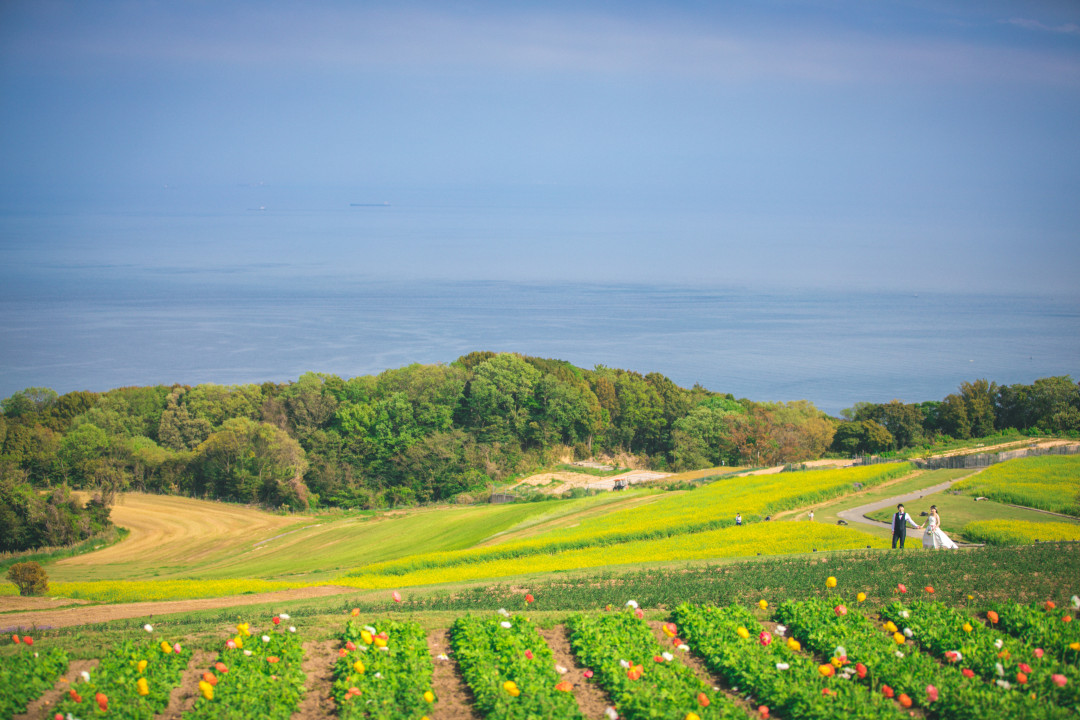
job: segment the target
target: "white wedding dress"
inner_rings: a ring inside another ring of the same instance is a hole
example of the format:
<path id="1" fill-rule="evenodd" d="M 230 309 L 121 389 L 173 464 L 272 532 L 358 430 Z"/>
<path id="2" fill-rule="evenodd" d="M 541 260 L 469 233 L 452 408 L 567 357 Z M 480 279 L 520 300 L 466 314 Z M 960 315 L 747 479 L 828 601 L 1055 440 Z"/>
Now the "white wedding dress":
<path id="1" fill-rule="evenodd" d="M 956 549 L 959 547 L 944 532 L 940 527 L 940 522 L 938 516 L 930 515 L 927 520 L 926 527 L 923 538 L 923 544 L 924 548 L 937 549 Z"/>

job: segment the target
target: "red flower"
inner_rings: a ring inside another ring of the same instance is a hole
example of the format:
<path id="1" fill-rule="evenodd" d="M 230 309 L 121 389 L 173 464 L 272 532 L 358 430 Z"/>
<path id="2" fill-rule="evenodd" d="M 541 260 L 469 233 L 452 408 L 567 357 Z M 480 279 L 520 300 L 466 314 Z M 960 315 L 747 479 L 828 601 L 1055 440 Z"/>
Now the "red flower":
<path id="1" fill-rule="evenodd" d="M 890 686 L 886 685 L 882 685 L 882 692 L 885 697 L 890 698 L 894 697 L 894 690 Z"/>
<path id="2" fill-rule="evenodd" d="M 592 678 L 594 674 L 592 670 L 590 669 L 585 669 L 583 672 L 583 676 L 586 678 Z"/>
<path id="3" fill-rule="evenodd" d="M 974 678 L 974 671 L 968 668 L 963 668 L 961 671 L 964 676 L 969 679 Z"/>
<path id="4" fill-rule="evenodd" d="M 525 597 L 525 602 L 527 603 L 531 603 L 535 600 L 532 594 L 526 594 Z"/>
<path id="5" fill-rule="evenodd" d="M 281 620 L 279 616 L 273 616 L 272 618 L 272 622 L 275 626 L 280 624 Z"/>
<path id="6" fill-rule="evenodd" d="M 350 651 L 354 651 L 357 649 L 355 644 L 350 640 L 351 641 L 347 641 L 345 646 L 346 650 Z"/>
<path id="7" fill-rule="evenodd" d="M 1019 670 L 1025 673 L 1031 673 L 1032 671 L 1031 667 L 1025 663 L 1019 663 L 1018 666 Z"/>
<path id="8" fill-rule="evenodd" d="M 767 631 L 762 631 L 759 635 L 759 641 L 761 645 L 765 646 L 769 645 L 772 641 L 772 635 Z"/>
<path id="9" fill-rule="evenodd" d="M 907 589 L 905 585 L 903 584 L 898 584 L 897 587 L 898 592 L 902 594 L 907 593 Z"/>
<path id="10" fill-rule="evenodd" d="M 524 654 L 526 658 L 531 660 L 534 656 L 531 650 L 527 649 Z"/>
<path id="11" fill-rule="evenodd" d="M 847 608 L 842 604 L 835 606 L 834 611 L 837 617 L 844 617 L 847 613 Z"/>
<path id="12" fill-rule="evenodd" d="M 32 646 L 34 642 L 32 637 L 28 636 L 23 636 L 22 640 L 26 645 L 31 646 Z"/>
<path id="13" fill-rule="evenodd" d="M 861 663 L 857 663 L 855 667 L 856 673 L 859 678 L 862 679 L 867 675 L 867 668 Z"/>
<path id="14" fill-rule="evenodd" d="M 931 586 L 927 586 L 923 589 L 929 594 L 933 594 L 935 589 Z"/>
<path id="15" fill-rule="evenodd" d="M 766 705 L 761 705 L 758 709 L 759 717 L 763 720 L 767 720 L 769 717 L 769 709 Z"/>

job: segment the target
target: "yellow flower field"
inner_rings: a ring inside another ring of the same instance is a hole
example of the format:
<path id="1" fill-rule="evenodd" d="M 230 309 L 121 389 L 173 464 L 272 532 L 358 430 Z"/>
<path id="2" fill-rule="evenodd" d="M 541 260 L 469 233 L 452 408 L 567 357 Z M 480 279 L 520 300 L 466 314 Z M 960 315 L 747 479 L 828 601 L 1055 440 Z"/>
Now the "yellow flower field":
<path id="1" fill-rule="evenodd" d="M 577 526 L 554 531 L 530 540 L 459 551 L 421 554 L 359 568 L 354 574 L 401 574 L 427 568 L 439 568 L 573 550 L 634 540 L 639 541 L 698 533 L 733 524 L 735 513 L 741 513 L 746 523 L 785 510 L 825 500 L 851 491 L 855 483 L 868 487 L 911 472 L 911 464 L 904 463 L 849 468 L 729 478 L 687 493 L 678 493 L 651 503 L 586 521 Z"/>
<path id="2" fill-rule="evenodd" d="M 1020 505 L 1080 517 L 1080 456 L 1069 456 L 1051 456 L 1020 458 L 995 465 L 956 484 L 954 488 L 968 495 L 988 497 L 995 501 Z"/>
<path id="3" fill-rule="evenodd" d="M 553 572 L 621 564 L 635 564 L 660 561 L 694 560 L 762 555 L 774 555 L 818 551 L 864 548 L 868 546 L 883 548 L 888 547 L 887 542 L 850 528 L 812 523 L 778 522 L 755 524 L 645 541 L 639 541 L 514 558 L 496 559 L 462 565 L 421 569 L 398 575 L 371 573 L 336 579 L 335 583 L 366 589 L 379 589 L 503 577 L 538 572 Z"/>
<path id="4" fill-rule="evenodd" d="M 1031 522 L 1015 520 L 988 520 L 971 522 L 964 526 L 963 533 L 969 539 L 996 545 L 1007 545 L 1030 544 L 1035 542 L 1080 541 L 1080 525 L 1072 523 L 1050 522 Z"/>

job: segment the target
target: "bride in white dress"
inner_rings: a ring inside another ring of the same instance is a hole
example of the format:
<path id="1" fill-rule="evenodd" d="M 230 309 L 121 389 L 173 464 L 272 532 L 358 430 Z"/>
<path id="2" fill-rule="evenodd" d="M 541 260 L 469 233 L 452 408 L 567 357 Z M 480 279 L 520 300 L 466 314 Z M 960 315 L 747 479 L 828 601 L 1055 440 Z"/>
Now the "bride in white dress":
<path id="1" fill-rule="evenodd" d="M 923 537 L 923 544 L 924 548 L 937 549 L 956 549 L 959 547 L 944 532 L 941 528 L 941 521 L 936 506 L 932 505 L 930 509 L 929 515 Z"/>

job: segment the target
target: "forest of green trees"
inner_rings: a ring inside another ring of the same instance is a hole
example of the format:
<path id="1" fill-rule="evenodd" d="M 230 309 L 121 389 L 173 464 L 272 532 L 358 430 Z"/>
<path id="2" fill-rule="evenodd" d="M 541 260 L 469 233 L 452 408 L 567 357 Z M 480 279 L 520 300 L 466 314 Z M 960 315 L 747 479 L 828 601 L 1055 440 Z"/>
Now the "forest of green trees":
<path id="1" fill-rule="evenodd" d="M 802 462 L 828 453 L 875 453 L 915 446 L 944 437 L 980 437 L 1005 429 L 1072 434 L 1080 433 L 1080 387 L 1068 376 L 1039 379 L 1030 385 L 999 386 L 983 380 L 967 383 L 940 402 L 860 404 L 831 419 L 808 402 L 754 402 L 696 387 L 683 389 L 664 376 L 600 367 L 588 371 L 563 361 L 477 351 L 446 365 L 415 365 L 345 380 L 334 375 L 310 373 L 285 384 L 128 387 L 97 393 L 82 391 L 63 394 L 35 387 L 19 392 L 0 402 L 0 500 L 28 497 L 22 487 L 93 489 L 107 499 L 113 492 L 131 489 L 257 503 L 270 507 L 336 506 L 374 508 L 444 500 L 479 491 L 511 475 L 556 462 L 560 457 L 632 454 L 649 467 L 678 470 L 729 464 L 762 465 Z"/>

